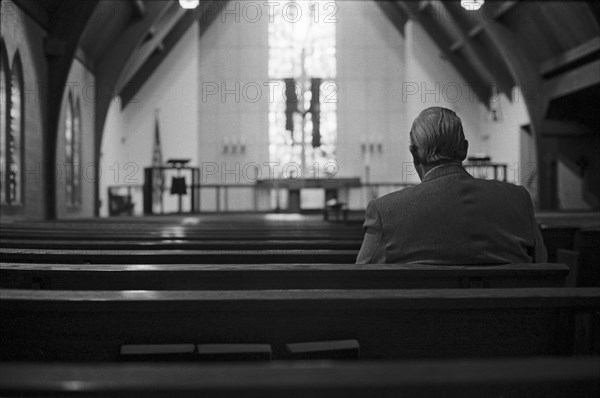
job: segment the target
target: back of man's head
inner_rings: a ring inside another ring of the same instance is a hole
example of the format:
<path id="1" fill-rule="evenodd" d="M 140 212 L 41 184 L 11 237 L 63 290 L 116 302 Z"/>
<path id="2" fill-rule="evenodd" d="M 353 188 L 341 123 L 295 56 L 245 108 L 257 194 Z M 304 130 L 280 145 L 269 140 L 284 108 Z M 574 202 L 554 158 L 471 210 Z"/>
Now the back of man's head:
<path id="1" fill-rule="evenodd" d="M 413 155 L 420 164 L 427 165 L 432 165 L 450 162 L 461 162 L 466 158 L 468 145 L 464 135 L 461 119 L 457 116 L 455 112 L 449 109 L 440 107 L 431 107 L 422 111 L 414 121 L 410 132 L 411 148 Z"/>

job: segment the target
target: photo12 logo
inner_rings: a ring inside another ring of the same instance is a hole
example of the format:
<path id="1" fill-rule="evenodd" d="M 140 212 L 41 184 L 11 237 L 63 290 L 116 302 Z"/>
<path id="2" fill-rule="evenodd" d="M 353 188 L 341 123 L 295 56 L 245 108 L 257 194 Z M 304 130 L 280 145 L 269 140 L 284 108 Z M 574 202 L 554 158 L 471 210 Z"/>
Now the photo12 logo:
<path id="1" fill-rule="evenodd" d="M 179 5 L 186 10 L 195 10 L 199 8 L 202 15 L 215 17 L 221 14 L 219 19 L 221 23 L 231 22 L 240 23 L 257 23 L 265 20 L 270 23 L 274 22 L 276 18 L 281 18 L 288 23 L 298 23 L 304 18 L 309 18 L 315 23 L 338 23 L 337 15 L 339 10 L 338 2 L 332 1 L 240 1 L 223 1 L 215 5 L 214 2 L 207 2 L 196 0 L 179 0 Z"/>
<path id="2" fill-rule="evenodd" d="M 262 100 L 266 99 L 269 103 L 273 103 L 281 99 L 284 103 L 287 99 L 287 87 L 284 81 L 276 80 L 261 83 L 257 82 L 202 82 L 201 89 L 202 102 L 207 103 L 213 101 L 224 103 L 230 102 L 239 103 L 243 102 L 256 103 Z M 327 80 L 322 82 L 320 86 L 321 96 L 320 103 L 338 103 L 338 86 L 337 82 L 331 80 Z M 300 82 L 294 82 L 296 98 L 295 101 L 302 100 L 305 92 Z"/>

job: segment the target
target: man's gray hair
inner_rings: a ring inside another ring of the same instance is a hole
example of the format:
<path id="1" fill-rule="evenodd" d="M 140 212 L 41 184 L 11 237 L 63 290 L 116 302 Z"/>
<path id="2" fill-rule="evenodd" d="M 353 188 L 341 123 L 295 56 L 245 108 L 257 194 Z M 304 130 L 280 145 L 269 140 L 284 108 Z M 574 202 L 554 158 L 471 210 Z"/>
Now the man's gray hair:
<path id="1" fill-rule="evenodd" d="M 431 107 L 422 111 L 413 123 L 410 134 L 411 144 L 415 146 L 422 162 L 426 164 L 433 164 L 448 161 L 463 161 L 466 157 L 466 152 L 465 139 L 461 119 L 457 116 L 455 112 L 449 109 L 440 107 Z"/>

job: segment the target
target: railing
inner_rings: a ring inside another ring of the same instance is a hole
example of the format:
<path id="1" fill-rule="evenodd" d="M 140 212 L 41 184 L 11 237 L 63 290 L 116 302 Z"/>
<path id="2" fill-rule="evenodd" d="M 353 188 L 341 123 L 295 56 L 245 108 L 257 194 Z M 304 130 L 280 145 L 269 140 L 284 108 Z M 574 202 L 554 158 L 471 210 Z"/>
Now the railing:
<path id="1" fill-rule="evenodd" d="M 468 172 L 476 178 L 485 179 L 489 179 L 494 175 L 492 179 L 506 182 L 508 181 L 507 168 L 507 163 L 498 163 L 486 161 L 471 161 L 463 163 L 463 165 Z"/>
<path id="2" fill-rule="evenodd" d="M 285 188 L 266 188 L 251 184 L 202 184 L 198 186 L 188 186 L 190 195 L 194 191 L 195 207 L 200 213 L 209 212 L 270 212 L 287 211 L 289 206 L 289 191 Z M 143 185 L 118 185 L 108 187 L 109 216 L 128 215 L 141 216 L 143 212 Z M 394 191 L 413 185 L 406 183 L 371 183 L 339 190 L 338 200 L 346 204 L 347 208 L 351 210 L 364 210 L 370 200 Z M 301 204 L 302 210 L 318 210 L 323 209 L 325 202 L 324 188 L 303 189 Z M 155 214 L 172 214 L 178 212 L 178 200 L 177 195 L 170 195 L 170 187 L 163 187 L 163 205 L 161 210 L 158 205 Z M 191 205 L 187 199 L 182 209 L 182 213 L 190 213 Z"/>

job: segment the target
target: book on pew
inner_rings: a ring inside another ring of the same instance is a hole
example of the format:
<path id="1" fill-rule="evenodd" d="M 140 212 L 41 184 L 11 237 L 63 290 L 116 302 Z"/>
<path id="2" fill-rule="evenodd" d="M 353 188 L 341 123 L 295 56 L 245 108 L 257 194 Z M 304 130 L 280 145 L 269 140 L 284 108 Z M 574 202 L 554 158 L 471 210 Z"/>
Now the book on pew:
<path id="1" fill-rule="evenodd" d="M 208 361 L 268 361 L 272 359 L 272 350 L 270 344 L 196 344 L 197 352 L 197 356 L 199 360 Z"/>
<path id="2" fill-rule="evenodd" d="M 360 346 L 358 340 L 337 340 L 335 341 L 326 341 L 306 342 L 287 344 L 285 345 L 287 356 L 291 359 L 359 359 L 360 355 Z"/>
<path id="3" fill-rule="evenodd" d="M 127 344 L 120 347 L 120 359 L 127 361 L 188 361 L 196 359 L 195 348 L 194 344 Z"/>

